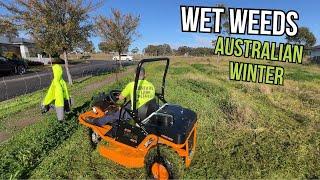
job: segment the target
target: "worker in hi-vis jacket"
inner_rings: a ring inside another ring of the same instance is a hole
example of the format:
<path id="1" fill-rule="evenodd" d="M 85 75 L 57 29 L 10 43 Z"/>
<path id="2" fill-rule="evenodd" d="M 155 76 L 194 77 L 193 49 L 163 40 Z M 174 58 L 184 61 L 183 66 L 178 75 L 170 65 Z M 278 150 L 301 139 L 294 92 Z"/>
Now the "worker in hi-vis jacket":
<path id="1" fill-rule="evenodd" d="M 63 121 L 65 112 L 69 112 L 70 110 L 71 103 L 71 99 L 68 91 L 66 83 L 63 78 L 63 71 L 61 65 L 55 63 L 52 67 L 53 75 L 53 79 L 45 97 L 43 100 L 41 108 L 42 113 L 45 113 L 49 111 L 50 107 L 52 107 L 56 110 L 57 118 L 59 121 Z"/>

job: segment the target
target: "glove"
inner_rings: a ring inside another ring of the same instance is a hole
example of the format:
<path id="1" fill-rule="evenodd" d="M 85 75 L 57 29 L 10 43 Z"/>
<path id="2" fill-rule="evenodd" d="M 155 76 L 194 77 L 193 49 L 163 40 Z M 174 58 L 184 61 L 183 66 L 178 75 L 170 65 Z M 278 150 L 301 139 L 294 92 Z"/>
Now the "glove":
<path id="1" fill-rule="evenodd" d="M 42 114 L 43 114 L 49 111 L 50 108 L 49 105 L 41 105 L 40 109 Z"/>
<path id="2" fill-rule="evenodd" d="M 68 113 L 71 111 L 71 107 L 73 103 L 73 101 L 71 97 L 69 98 L 71 99 L 65 99 L 64 102 L 64 111 Z"/>

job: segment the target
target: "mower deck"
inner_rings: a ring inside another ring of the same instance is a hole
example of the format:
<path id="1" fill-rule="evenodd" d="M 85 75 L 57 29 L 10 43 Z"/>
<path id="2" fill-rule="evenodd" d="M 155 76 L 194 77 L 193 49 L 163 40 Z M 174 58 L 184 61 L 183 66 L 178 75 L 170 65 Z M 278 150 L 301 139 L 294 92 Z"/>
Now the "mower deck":
<path id="1" fill-rule="evenodd" d="M 142 168 L 144 165 L 144 158 L 145 154 L 140 151 L 133 150 L 130 148 L 126 148 L 120 147 L 116 145 L 109 144 L 108 146 L 103 145 L 99 145 L 99 151 L 101 155 L 119 164 L 129 168 Z"/>
<path id="2" fill-rule="evenodd" d="M 150 136 L 142 142 L 140 146 L 136 147 L 132 147 L 117 141 L 115 137 L 108 136 L 109 132 L 111 132 L 113 127 L 108 124 L 102 127 L 91 124 L 84 120 L 88 117 L 92 117 L 97 118 L 102 117 L 100 113 L 96 114 L 91 111 L 89 111 L 79 116 L 80 123 L 90 128 L 100 136 L 104 141 L 108 142 L 108 145 L 99 144 L 98 149 L 101 155 L 107 158 L 128 168 L 140 168 L 144 167 L 144 158 L 147 152 L 144 144 L 150 141 L 151 142 L 148 147 L 156 143 L 156 136 Z"/>

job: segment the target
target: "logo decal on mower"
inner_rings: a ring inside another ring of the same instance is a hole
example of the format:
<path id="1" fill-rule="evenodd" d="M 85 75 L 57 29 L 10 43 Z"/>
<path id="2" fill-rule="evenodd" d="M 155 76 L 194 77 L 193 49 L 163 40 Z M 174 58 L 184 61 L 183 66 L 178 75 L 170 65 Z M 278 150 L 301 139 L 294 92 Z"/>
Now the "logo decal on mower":
<path id="1" fill-rule="evenodd" d="M 150 139 L 143 145 L 147 148 L 153 141 L 153 139 Z"/>

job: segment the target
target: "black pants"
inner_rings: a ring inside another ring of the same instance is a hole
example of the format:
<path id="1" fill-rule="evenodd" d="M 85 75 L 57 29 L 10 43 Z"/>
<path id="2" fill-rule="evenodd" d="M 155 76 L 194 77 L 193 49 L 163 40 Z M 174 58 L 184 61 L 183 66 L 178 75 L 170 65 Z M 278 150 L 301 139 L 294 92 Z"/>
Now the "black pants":
<path id="1" fill-rule="evenodd" d="M 94 124 L 99 125 L 97 126 L 102 126 L 108 123 L 111 123 L 116 121 L 119 120 L 120 115 L 120 111 L 117 111 L 113 112 L 109 112 L 103 117 L 95 120 Z M 131 117 L 123 108 L 121 115 L 121 117 L 124 117 L 124 119 L 130 119 Z M 130 108 L 130 104 L 125 107 L 126 108 Z"/>

